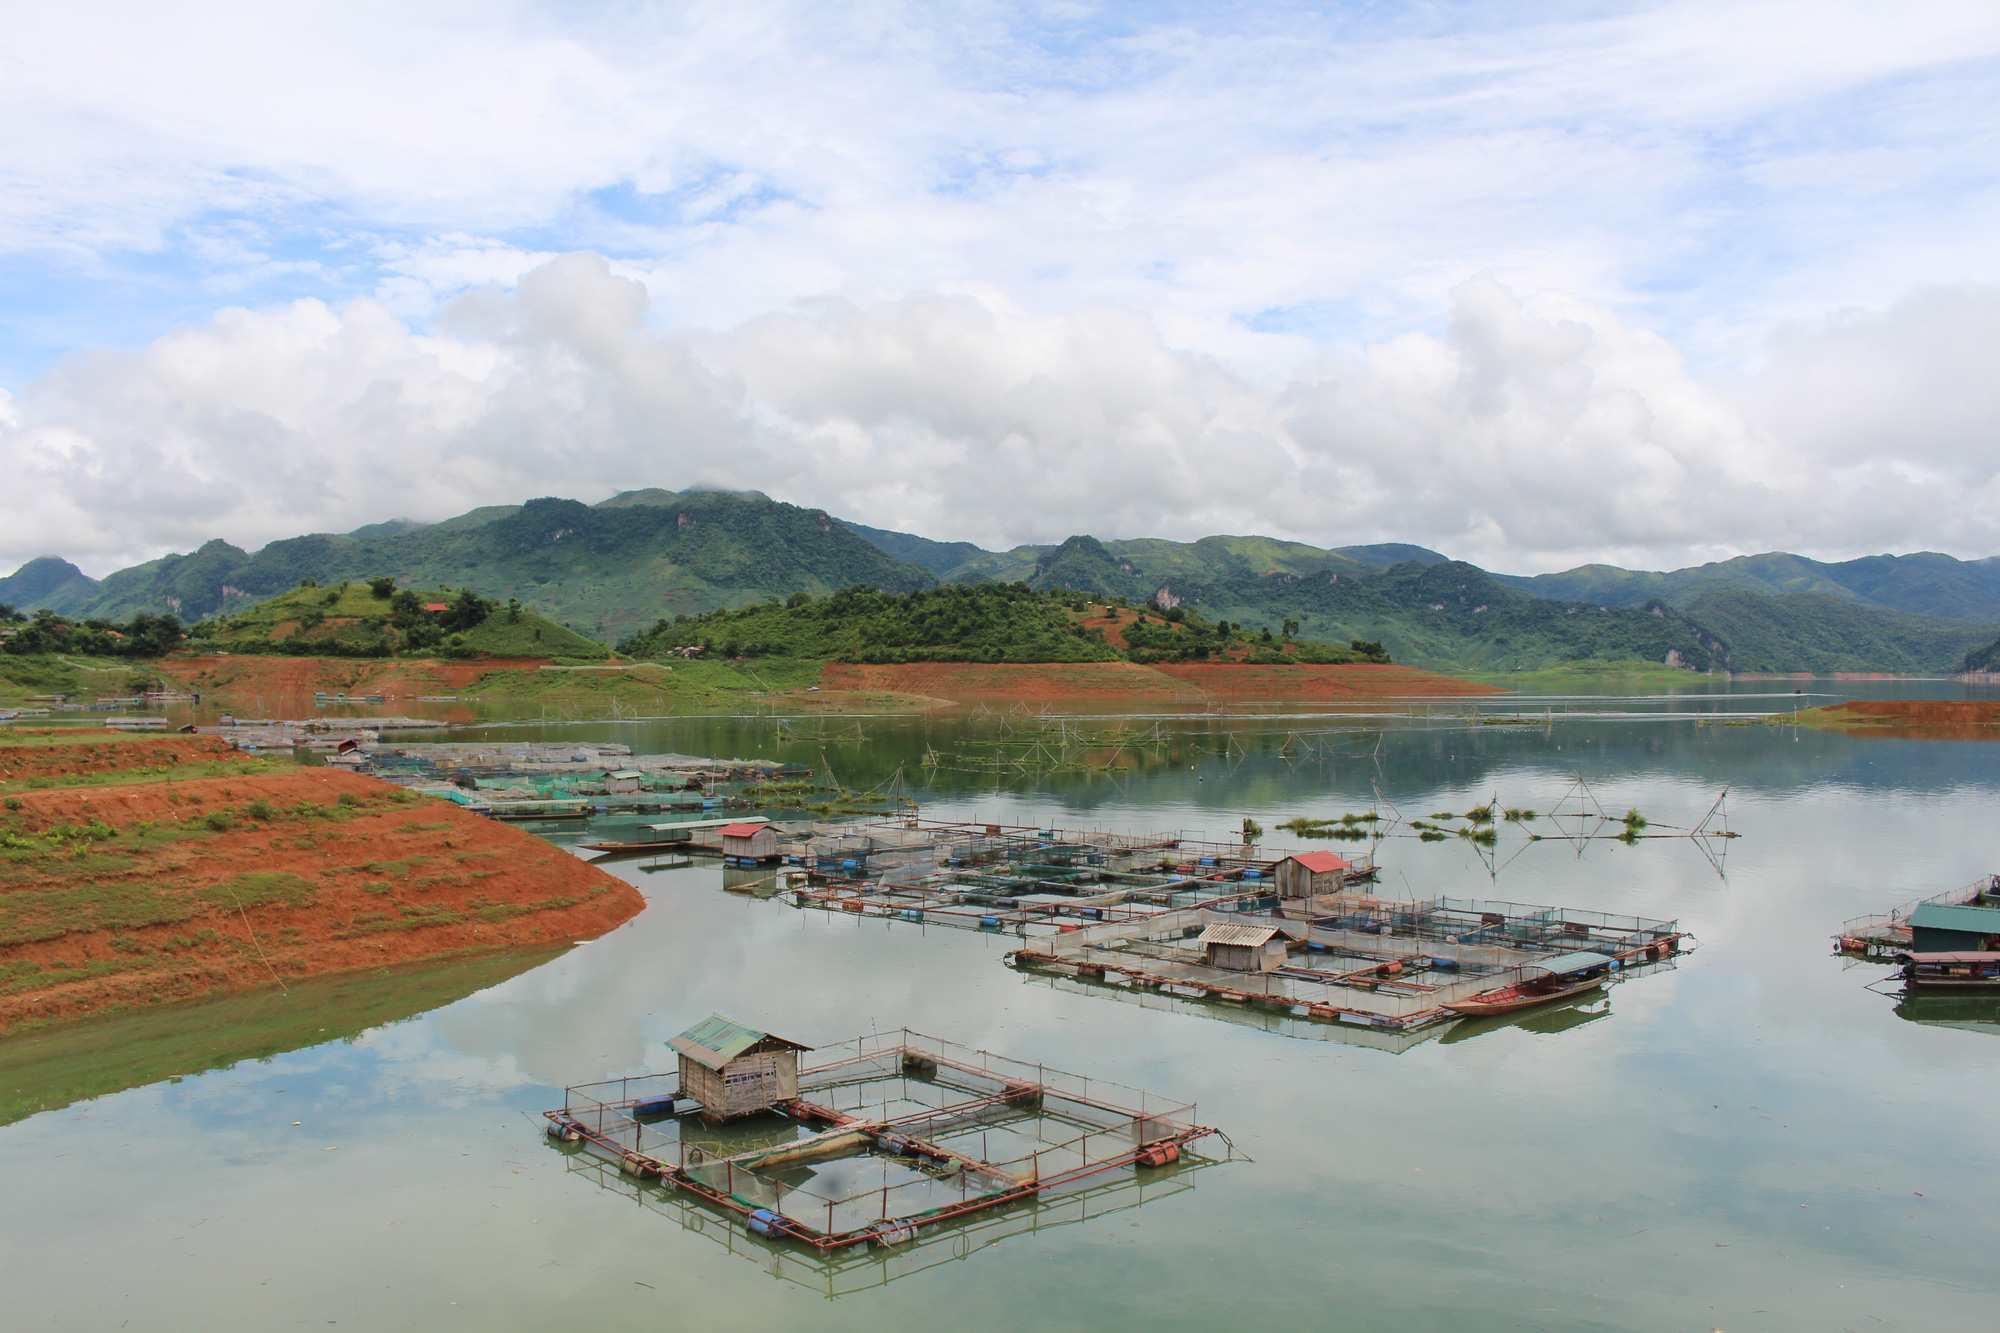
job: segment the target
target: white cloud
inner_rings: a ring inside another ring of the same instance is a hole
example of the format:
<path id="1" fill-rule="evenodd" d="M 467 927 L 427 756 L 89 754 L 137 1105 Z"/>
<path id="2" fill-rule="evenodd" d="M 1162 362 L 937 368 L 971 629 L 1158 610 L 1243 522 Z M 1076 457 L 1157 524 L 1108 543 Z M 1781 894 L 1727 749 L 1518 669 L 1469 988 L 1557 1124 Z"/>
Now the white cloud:
<path id="1" fill-rule="evenodd" d="M 452 299 L 423 334 L 376 302 L 226 311 L 137 351 L 78 355 L 24 389 L 0 419 L 0 457 L 11 479 L 0 556 L 63 553 L 98 571 L 219 535 L 243 545 L 403 515 L 429 519 L 545 493 L 593 500 L 628 487 L 701 483 L 753 488 L 875 525 L 997 545 L 1090 532 L 1103 537 L 1258 532 L 1326 544 L 1413 539 L 1498 568 L 1539 570 L 1600 558 L 1655 566 L 1773 547 L 1830 555 L 1933 546 L 1973 555 L 2000 550 L 1994 391 L 1988 380 L 2000 291 L 1971 287 L 1919 292 L 1887 309 L 1784 330 L 1757 377 L 1716 388 L 1689 376 L 1675 347 L 1599 306 L 1551 291 L 1522 295 L 1487 274 L 1456 283 L 1441 334 L 1409 333 L 1263 381 L 1167 340 L 1149 315 L 1109 303 L 1035 315 L 990 288 L 861 303 L 821 299 L 720 330 L 662 332 L 646 324 L 647 288 L 593 254 L 570 254 Z"/>
<path id="2" fill-rule="evenodd" d="M 2000 34 L 1990 3 L 1630 3 L 1567 13 L 1256 4 L 1150 18 L 1099 7 L 740 2 L 643 7 L 360 3 L 331 9 L 218 3 L 194 18 L 170 6 L 111 3 L 29 6 L 12 15 L 0 67 L 0 252 L 73 254 L 82 266 L 131 251 L 202 274 L 274 281 L 304 251 L 413 316 L 432 298 L 494 276 L 495 258 L 594 247 L 632 257 L 670 327 L 727 327 L 815 294 L 863 302 L 988 282 L 1040 314 L 1096 303 L 1144 310 L 1182 343 L 1239 357 L 1274 353 L 1239 329 L 1262 312 L 1309 309 L 1313 337 L 1374 338 L 1411 326 L 1449 282 L 1478 269 L 1607 301 L 1683 338 L 1718 319 L 1717 346 L 1740 347 L 1742 329 L 1856 300 L 1878 304 L 1921 282 L 1995 278 L 1990 73 Z"/>

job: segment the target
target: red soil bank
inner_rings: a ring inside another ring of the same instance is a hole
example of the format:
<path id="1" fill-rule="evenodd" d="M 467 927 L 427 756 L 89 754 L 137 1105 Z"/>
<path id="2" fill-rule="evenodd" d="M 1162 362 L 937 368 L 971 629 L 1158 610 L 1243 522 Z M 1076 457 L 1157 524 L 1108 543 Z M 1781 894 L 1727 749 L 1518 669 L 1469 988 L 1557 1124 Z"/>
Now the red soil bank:
<path id="1" fill-rule="evenodd" d="M 20 745 L 0 746 L 0 781 L 107 773 L 141 768 L 242 761 L 253 759 L 219 737 L 171 735 L 135 736 L 92 729 L 84 733 L 68 732 L 64 735 L 107 736 L 117 734 L 119 738 L 86 744 Z M 47 733 L 13 733 L 9 736 L 38 735 Z"/>
<path id="2" fill-rule="evenodd" d="M 249 655 L 212 655 L 169 658 L 158 664 L 158 670 L 180 682 L 183 688 L 230 695 L 311 696 L 317 691 L 376 694 L 397 698 L 454 693 L 467 687 L 489 671 L 512 669 L 533 670 L 553 660 L 548 658 L 446 660 L 418 659 L 354 659 Z"/>
<path id="3" fill-rule="evenodd" d="M 1316 701 L 1377 700 L 1411 697 L 1459 697 L 1504 694 L 1504 689 L 1405 666 L 1373 663 L 1338 665 L 1258 665 L 1206 663 L 1158 664 L 1154 669 L 1220 698 Z"/>
<path id="4" fill-rule="evenodd" d="M 2000 701 L 1951 701 L 1897 700 L 1893 701 L 1855 701 L 1812 711 L 1800 719 L 1811 725 L 1849 730 L 1858 735 L 1889 738 L 2000 740 Z"/>
<path id="5" fill-rule="evenodd" d="M 905 693 L 955 700 L 1082 702 L 1101 704 L 1164 702 L 1199 703 L 1208 700 L 1380 701 L 1392 698 L 1485 695 L 1506 691 L 1408 667 L 1374 664 L 1327 666 L 1296 665 L 1264 667 L 1210 663 L 1143 665 L 1121 662 L 1063 664 L 918 663 L 869 665 L 829 664 L 819 677 L 822 689 Z"/>
<path id="6" fill-rule="evenodd" d="M 634 887 L 532 836 L 440 800 L 414 797 L 373 779 L 331 769 L 82 790 L 30 791 L 4 816 L 15 850 L 0 866 L 0 1032 L 25 1020 L 63 1019 L 321 974 L 492 948 L 578 941 L 610 930 L 643 910 L 644 899 Z M 123 837 L 64 843 L 55 851 L 34 835 L 95 824 L 126 831 Z M 131 831 L 144 821 L 176 835 L 145 839 Z M 227 831 L 212 831 L 207 817 L 220 810 L 233 818 Z M 246 808 L 260 798 L 270 818 L 252 818 Z"/>

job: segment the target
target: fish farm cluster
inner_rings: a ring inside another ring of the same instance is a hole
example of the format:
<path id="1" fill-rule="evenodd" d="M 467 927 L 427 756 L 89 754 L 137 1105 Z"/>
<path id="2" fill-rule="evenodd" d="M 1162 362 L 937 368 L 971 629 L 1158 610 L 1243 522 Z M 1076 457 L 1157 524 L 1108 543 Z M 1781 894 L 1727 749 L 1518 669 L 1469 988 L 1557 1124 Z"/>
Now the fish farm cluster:
<path id="1" fill-rule="evenodd" d="M 790 895 L 795 905 L 923 924 L 1017 933 L 1024 942 L 1007 956 L 1018 966 L 1188 997 L 1270 1006 L 1304 1018 L 1401 1029 L 1522 1007 L 1599 986 L 1630 969 L 1672 961 L 1687 938 L 1674 921 L 1494 901 L 1453 899 L 1395 900 L 1363 891 L 1377 871 L 1326 852 L 1271 853 L 1256 845 L 1200 842 L 1163 834 L 1120 834 L 908 819 L 845 827 L 796 843 Z"/>

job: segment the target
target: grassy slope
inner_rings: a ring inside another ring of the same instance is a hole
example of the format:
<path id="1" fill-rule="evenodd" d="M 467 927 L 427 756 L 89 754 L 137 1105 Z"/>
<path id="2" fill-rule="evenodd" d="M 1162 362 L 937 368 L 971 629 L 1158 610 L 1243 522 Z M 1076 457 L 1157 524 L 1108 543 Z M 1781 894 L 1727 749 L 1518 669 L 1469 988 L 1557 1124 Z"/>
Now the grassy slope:
<path id="1" fill-rule="evenodd" d="M 56 654 L 17 655 L 0 653 L 0 706 L 27 705 L 29 695 L 61 694 L 71 699 L 94 699 L 100 697 L 129 697 L 147 689 L 159 687 L 164 681 L 148 662 L 129 659 L 93 658 Z"/>

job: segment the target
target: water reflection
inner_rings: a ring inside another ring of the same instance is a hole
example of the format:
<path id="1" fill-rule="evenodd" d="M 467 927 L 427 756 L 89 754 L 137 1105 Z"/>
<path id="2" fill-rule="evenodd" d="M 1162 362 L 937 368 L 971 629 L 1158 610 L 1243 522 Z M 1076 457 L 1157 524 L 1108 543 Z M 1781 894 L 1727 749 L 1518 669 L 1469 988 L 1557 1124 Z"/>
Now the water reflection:
<path id="1" fill-rule="evenodd" d="M 544 965 L 564 952 L 566 946 L 507 951 L 344 974 L 159 1007 L 0 1039 L 0 1124 L 117 1091 L 354 1037 L 447 1005 Z"/>
<path id="2" fill-rule="evenodd" d="M 549 1142 L 549 1151 L 565 1156 L 569 1174 L 666 1219 L 775 1277 L 830 1299 L 858 1294 L 974 1255 L 1009 1240 L 1108 1219 L 1194 1190 L 1196 1173 L 1230 1159 L 1185 1151 L 1177 1163 L 1160 1168 L 1139 1168 L 1096 1179 L 1086 1187 L 1052 1198 L 1034 1198 L 1003 1205 L 949 1224 L 927 1228 L 895 1246 L 855 1246 L 827 1253 L 752 1234 L 739 1218 L 667 1184 L 640 1181 L 620 1171 L 616 1165 L 576 1146 Z"/>
<path id="3" fill-rule="evenodd" d="M 1910 1022 L 1989 1035 L 2000 1035 L 2000 995 L 1983 996 L 1933 997 L 1905 997 L 1895 1007 L 1896 1016 Z"/>

